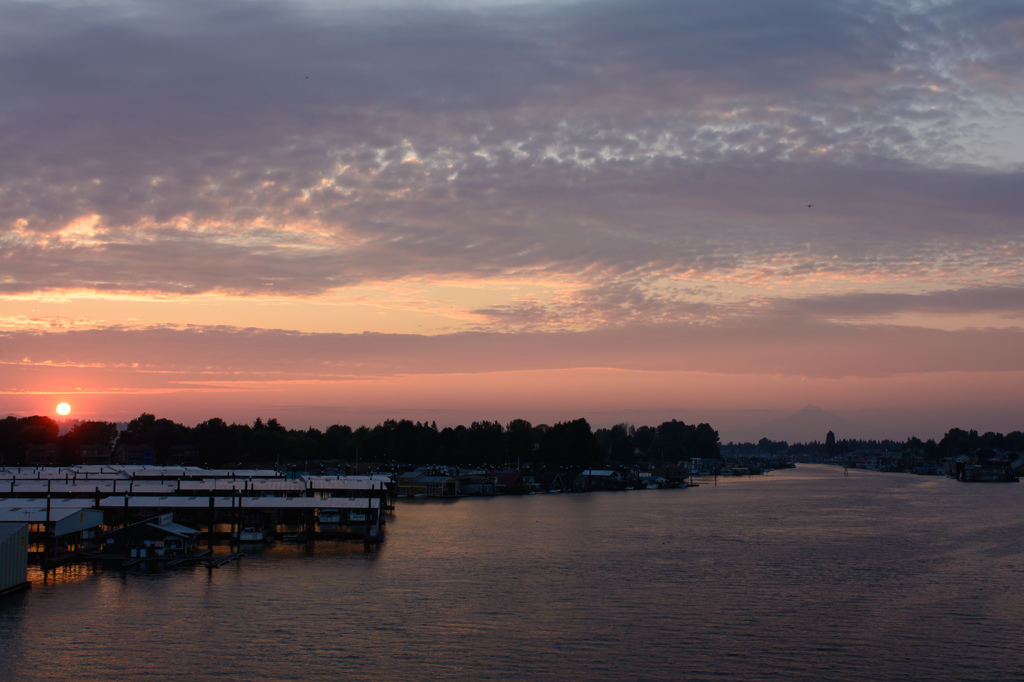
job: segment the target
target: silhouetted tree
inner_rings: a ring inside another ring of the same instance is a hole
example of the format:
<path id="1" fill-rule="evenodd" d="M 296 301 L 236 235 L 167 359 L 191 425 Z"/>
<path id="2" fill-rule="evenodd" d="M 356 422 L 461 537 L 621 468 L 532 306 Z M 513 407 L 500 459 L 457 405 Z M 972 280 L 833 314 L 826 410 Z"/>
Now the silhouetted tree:
<path id="1" fill-rule="evenodd" d="M 192 445 L 199 454 L 201 461 L 213 467 L 230 466 L 239 461 L 249 459 L 248 454 L 245 450 L 246 435 L 249 430 L 248 426 L 229 425 L 219 418 L 214 417 L 197 425 L 191 430 L 190 439 Z"/>
<path id="2" fill-rule="evenodd" d="M 118 439 L 118 446 L 125 445 L 150 445 L 154 450 L 157 464 L 166 464 L 172 447 L 186 444 L 188 439 L 188 428 L 167 419 L 157 419 L 154 415 L 147 413 L 142 413 L 139 417 L 130 421 L 127 428 Z"/>
<path id="3" fill-rule="evenodd" d="M 352 428 L 346 425 L 332 425 L 327 428 L 323 438 L 323 453 L 325 457 L 333 459 L 339 459 L 350 460 L 354 459 L 355 445 Z"/>
<path id="4" fill-rule="evenodd" d="M 22 445 L 37 445 L 56 444 L 59 433 L 59 426 L 55 420 L 45 416 L 31 416 L 19 420 L 20 426 L 18 438 Z"/>
<path id="5" fill-rule="evenodd" d="M 81 463 L 81 451 L 87 447 L 99 447 L 109 453 L 112 449 L 118 434 L 116 423 L 98 421 L 83 421 L 75 424 L 69 432 L 59 437 L 62 462 L 69 464 Z"/>
<path id="6" fill-rule="evenodd" d="M 696 427 L 694 435 L 693 455 L 705 459 L 720 459 L 719 433 L 707 423 L 701 423 Z M 788 445 L 784 443 L 783 452 Z"/>
<path id="7" fill-rule="evenodd" d="M 620 423 L 609 428 L 608 458 L 613 462 L 625 465 L 633 462 L 635 454 L 633 431 L 632 427 L 624 423 Z"/>
<path id="8" fill-rule="evenodd" d="M 25 457 L 26 449 L 29 445 L 51 445 L 56 446 L 58 442 L 59 426 L 56 421 L 48 417 L 39 415 L 21 418 L 9 417 L 0 422 L 0 455 L 6 465 L 18 465 L 26 463 Z"/>
<path id="9" fill-rule="evenodd" d="M 503 446 L 503 429 L 500 423 L 496 421 L 478 421 L 472 423 L 467 434 L 466 444 L 470 460 L 474 463 L 478 463 L 495 467 L 504 465 L 507 459 Z"/>
<path id="10" fill-rule="evenodd" d="M 575 467 L 585 467 L 597 461 L 600 453 L 597 442 L 589 424 L 583 417 L 569 422 L 559 422 L 544 433 L 540 443 L 537 460 L 544 466 L 551 468 L 560 466 Z"/>
<path id="11" fill-rule="evenodd" d="M 635 447 L 645 456 L 650 456 L 655 440 L 658 435 L 658 429 L 648 426 L 640 426 L 635 429 L 632 434 Z"/>
<path id="12" fill-rule="evenodd" d="M 518 461 L 524 463 L 531 462 L 534 456 L 535 444 L 535 434 L 534 429 L 530 422 L 522 419 L 516 419 L 509 422 L 503 435 L 504 450 L 507 454 L 509 461 Z"/>

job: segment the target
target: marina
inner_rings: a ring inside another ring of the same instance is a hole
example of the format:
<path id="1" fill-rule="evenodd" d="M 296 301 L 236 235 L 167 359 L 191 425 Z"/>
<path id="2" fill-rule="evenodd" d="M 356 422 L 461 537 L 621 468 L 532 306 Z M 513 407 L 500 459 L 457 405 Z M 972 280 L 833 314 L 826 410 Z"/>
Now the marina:
<path id="1" fill-rule="evenodd" d="M 1 3 L 0 170 L 0 682 L 48 680 L 776 680 L 1024 681 L 1024 423 L 1024 191 L 1024 4 L 1023 0 L 688 1 L 391 0 L 186 2 L 22 0 Z"/>
<path id="2" fill-rule="evenodd" d="M 271 540 L 280 535 L 300 536 L 309 541 L 320 539 L 361 540 L 370 544 L 382 541 L 388 511 L 393 509 L 394 485 L 389 476 L 285 476 L 269 470 L 208 470 L 195 467 L 166 467 L 121 465 L 77 467 L 5 467 L 0 470 L 0 523 L 20 523 L 28 525 L 29 555 L 47 566 L 79 559 L 112 559 L 101 535 L 160 516 L 192 530 L 212 554 L 215 542 L 256 544 Z M 129 555 L 127 550 L 113 553 L 117 560 L 130 561 L 139 557 Z M 153 560 L 165 553 L 153 551 Z"/>

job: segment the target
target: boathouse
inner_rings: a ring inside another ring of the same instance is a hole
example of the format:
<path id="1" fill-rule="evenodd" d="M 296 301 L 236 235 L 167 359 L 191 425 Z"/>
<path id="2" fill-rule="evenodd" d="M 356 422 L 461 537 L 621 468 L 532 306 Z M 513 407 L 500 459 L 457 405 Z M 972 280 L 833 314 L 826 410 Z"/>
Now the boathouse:
<path id="1" fill-rule="evenodd" d="M 317 511 L 327 509 L 324 524 L 329 527 L 316 534 L 337 537 L 362 536 L 364 540 L 378 541 L 385 521 L 383 511 L 391 509 L 396 484 L 390 475 L 336 476 L 299 476 L 289 479 L 271 470 L 209 470 L 186 466 L 148 466 L 119 464 L 106 466 L 78 465 L 71 467 L 0 467 L 0 511 L 7 509 L 17 516 L 8 520 L 30 523 L 30 545 L 40 519 L 49 524 L 59 515 L 81 510 L 101 516 L 96 525 L 106 522 L 107 529 L 147 520 L 174 511 L 179 522 L 202 528 L 210 537 L 225 530 L 216 528 L 221 523 L 240 528 L 253 526 L 272 533 L 280 527 L 299 526 L 305 534 L 314 532 Z M 50 506 L 49 515 L 38 513 Z M 48 535 L 39 527 L 37 536 Z"/>
<path id="2" fill-rule="evenodd" d="M 662 478 L 669 483 L 680 483 L 686 480 L 686 471 L 683 467 L 671 462 L 664 461 L 655 466 L 652 472 L 653 476 Z"/>
<path id="3" fill-rule="evenodd" d="M 174 522 L 172 513 L 149 519 L 107 532 L 102 535 L 102 550 L 104 554 L 134 558 L 154 558 L 191 556 L 195 554 L 198 544 L 199 531 Z"/>
<path id="4" fill-rule="evenodd" d="M 493 478 L 484 475 L 476 474 L 470 474 L 459 478 L 459 490 L 462 495 L 493 495 L 495 492 L 495 486 Z"/>
<path id="5" fill-rule="evenodd" d="M 561 491 L 567 487 L 562 472 L 547 472 L 540 475 L 537 479 L 537 484 L 541 490 L 552 492 L 557 491 Z"/>
<path id="6" fill-rule="evenodd" d="M 24 523 L 10 523 L 0 522 L 0 597 L 30 587 L 27 578 L 28 525 Z"/>
<path id="7" fill-rule="evenodd" d="M 579 490 L 594 490 L 619 489 L 623 487 L 622 477 L 616 470 L 605 470 L 589 469 L 581 472 L 574 482 L 574 489 Z"/>
<path id="8" fill-rule="evenodd" d="M 519 471 L 497 471 L 492 474 L 495 482 L 495 492 L 499 494 L 521 493 L 526 491 L 526 482 L 523 480 Z"/>
<path id="9" fill-rule="evenodd" d="M 420 468 L 400 475 L 398 481 L 398 495 L 437 497 L 456 497 L 459 493 L 459 480 L 450 476 L 433 474 L 424 468 Z"/>
<path id="10" fill-rule="evenodd" d="M 24 523 L 28 525 L 30 551 L 51 557 L 58 557 L 91 546 L 95 541 L 97 530 L 103 523 L 104 517 L 102 510 L 87 508 L 89 502 L 81 500 L 52 499 L 0 499 L 0 522 Z"/>

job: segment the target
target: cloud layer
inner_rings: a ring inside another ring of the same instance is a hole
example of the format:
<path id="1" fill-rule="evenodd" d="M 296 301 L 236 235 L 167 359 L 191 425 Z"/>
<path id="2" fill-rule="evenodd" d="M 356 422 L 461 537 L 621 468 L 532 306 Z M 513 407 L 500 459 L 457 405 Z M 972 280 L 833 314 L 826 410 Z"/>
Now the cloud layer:
<path id="1" fill-rule="evenodd" d="M 308 377 L 318 366 L 340 375 L 617 367 L 838 377 L 1020 369 L 1013 351 L 1024 315 L 1024 134 L 1024 7 L 1009 1 L 746 0 L 598 2 L 465 3 L 129 2 L 15 2 L 0 8 L 0 298 L 42 301 L 32 320 L 9 314 L 3 361 L 110 365 L 113 357 L 87 349 L 120 349 L 122 365 L 231 374 L 239 361 Z M 395 299 L 418 287 L 447 317 L 439 338 L 420 337 L 411 317 L 405 335 L 318 335 L 268 317 L 234 327 L 153 328 L 118 313 L 118 298 L 302 300 Z M 80 333 L 27 333 L 47 325 L 49 298 L 69 296 L 110 302 L 103 320 L 76 319 Z M 438 299 L 437 287 L 459 287 L 461 295 Z M 536 282 L 510 297 L 509 285 Z"/>

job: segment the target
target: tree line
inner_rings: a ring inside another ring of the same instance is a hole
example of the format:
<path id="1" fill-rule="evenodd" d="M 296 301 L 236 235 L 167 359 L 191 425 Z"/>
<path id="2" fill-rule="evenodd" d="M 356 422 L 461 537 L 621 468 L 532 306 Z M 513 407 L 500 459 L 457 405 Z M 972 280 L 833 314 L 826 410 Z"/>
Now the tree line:
<path id="1" fill-rule="evenodd" d="M 474 421 L 470 425 L 439 428 L 436 423 L 389 419 L 373 427 L 333 425 L 322 431 L 312 427 L 305 430 L 287 429 L 276 420 L 258 418 L 251 424 L 227 423 L 216 417 L 191 427 L 144 412 L 119 433 L 115 423 L 96 421 L 81 422 L 61 436 L 58 423 L 47 416 L 8 417 L 0 423 L 0 456 L 7 465 L 24 464 L 27 447 L 48 445 L 58 448 L 61 463 L 75 463 L 76 454 L 83 448 L 102 444 L 112 450 L 140 445 L 152 449 L 157 463 L 167 463 L 187 452 L 200 464 L 215 467 L 306 461 L 374 462 L 378 464 L 451 465 L 474 467 L 530 467 L 536 470 L 583 467 L 603 464 L 621 466 L 696 458 L 713 459 L 720 457 L 718 433 L 708 424 L 693 425 L 672 419 L 657 426 L 633 426 L 624 423 L 594 431 L 584 418 L 547 425 L 516 418 L 504 425 L 497 421 Z"/>
<path id="2" fill-rule="evenodd" d="M 940 440 L 928 439 L 923 441 L 915 435 L 904 441 L 863 439 L 837 439 L 832 431 L 827 432 L 824 442 L 818 441 L 791 444 L 786 441 L 774 441 L 764 437 L 757 443 L 730 443 L 722 447 L 728 455 L 743 456 L 785 455 L 789 457 L 812 456 L 833 456 L 860 451 L 898 452 L 904 454 L 919 456 L 926 460 L 940 462 L 947 458 L 962 455 L 976 455 L 984 459 L 993 457 L 1000 453 L 1024 454 L 1024 432 L 1014 431 L 1007 434 L 988 432 L 981 434 L 976 430 L 966 430 L 952 427 Z"/>
<path id="3" fill-rule="evenodd" d="M 952 428 L 939 440 L 911 437 L 906 440 L 837 439 L 830 431 L 823 442 L 790 443 L 762 438 L 759 442 L 720 445 L 718 434 L 709 424 L 690 425 L 673 419 L 656 426 L 634 426 L 624 423 L 594 430 L 584 418 L 548 425 L 515 419 L 504 425 L 497 421 L 475 421 L 471 425 L 440 428 L 434 423 L 389 419 L 375 426 L 332 425 L 323 431 L 312 427 L 304 430 L 287 429 L 274 418 L 238 425 L 215 417 L 191 427 L 144 412 L 119 432 L 116 422 L 81 421 L 61 435 L 59 423 L 47 416 L 9 417 L 0 420 L 0 464 L 25 465 L 29 447 L 50 447 L 60 463 L 75 464 L 78 452 L 87 447 L 149 446 L 160 463 L 170 461 L 175 453 L 192 452 L 200 464 L 217 467 L 303 461 L 331 460 L 344 462 L 457 465 L 486 467 L 531 466 L 537 470 L 596 465 L 624 466 L 695 458 L 721 459 L 723 449 L 728 457 L 775 456 L 833 456 L 861 450 L 876 450 L 916 455 L 933 462 L 960 455 L 993 456 L 997 453 L 1024 453 L 1024 433 L 1015 430 L 1007 434 Z"/>
<path id="4" fill-rule="evenodd" d="M 101 445 L 112 447 L 118 436 L 118 429 L 116 423 L 97 421 L 86 421 L 77 423 L 66 433 L 61 436 L 59 424 L 51 418 L 44 416 L 17 417 L 9 416 L 0 421 L 0 462 L 9 465 L 19 465 L 25 463 L 27 450 L 32 447 L 49 448 L 55 451 L 60 461 L 69 463 L 75 459 L 75 454 L 85 447 Z"/>

